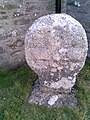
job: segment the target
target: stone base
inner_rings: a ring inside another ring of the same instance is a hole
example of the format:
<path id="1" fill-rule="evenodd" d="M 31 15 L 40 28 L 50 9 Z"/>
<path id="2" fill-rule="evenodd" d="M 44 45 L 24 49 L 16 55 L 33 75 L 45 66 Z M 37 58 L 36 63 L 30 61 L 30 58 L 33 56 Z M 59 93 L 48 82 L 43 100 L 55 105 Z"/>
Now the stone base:
<path id="1" fill-rule="evenodd" d="M 38 84 L 38 80 L 34 87 L 32 91 L 31 96 L 30 96 L 28 101 L 30 104 L 34 104 L 41 105 L 49 107 L 62 107 L 60 106 L 75 107 L 77 104 L 77 99 L 75 97 L 75 90 L 72 90 L 71 93 L 67 94 L 61 94 L 49 92 L 48 93 L 46 92 L 41 91 L 40 89 L 40 85 Z"/>

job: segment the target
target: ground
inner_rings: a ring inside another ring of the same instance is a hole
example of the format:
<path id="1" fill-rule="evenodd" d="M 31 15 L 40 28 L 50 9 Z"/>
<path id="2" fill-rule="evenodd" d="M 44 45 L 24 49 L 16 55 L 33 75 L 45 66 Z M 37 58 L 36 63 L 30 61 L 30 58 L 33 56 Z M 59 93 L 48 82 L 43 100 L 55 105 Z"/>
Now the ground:
<path id="1" fill-rule="evenodd" d="M 84 67 L 78 75 L 77 78 L 77 82 L 75 86 L 76 92 L 76 96 L 78 101 L 78 105 L 74 108 L 69 108 L 65 107 L 59 108 L 49 108 L 41 106 L 27 104 L 29 103 L 27 101 L 32 89 L 32 87 L 37 76 L 27 65 L 23 65 L 23 66 L 16 69 L 10 70 L 1 71 L 0 74 L 0 120 L 90 120 L 90 60 L 87 60 L 85 65 Z"/>

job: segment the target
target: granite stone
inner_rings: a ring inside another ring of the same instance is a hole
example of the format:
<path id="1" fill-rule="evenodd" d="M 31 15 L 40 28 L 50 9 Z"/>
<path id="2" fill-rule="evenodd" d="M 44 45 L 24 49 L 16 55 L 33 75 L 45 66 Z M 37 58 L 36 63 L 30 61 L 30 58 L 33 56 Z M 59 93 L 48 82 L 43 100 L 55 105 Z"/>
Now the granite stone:
<path id="1" fill-rule="evenodd" d="M 29 100 L 30 103 L 35 103 L 40 105 L 55 106 L 58 100 L 58 98 L 60 102 L 60 97 L 61 99 L 64 94 L 66 98 L 70 98 L 66 96 L 70 93 L 72 97 L 71 88 L 75 85 L 76 80 L 76 76 L 83 67 L 86 59 L 88 47 L 87 39 L 85 31 L 81 24 L 76 20 L 69 15 L 68 15 L 64 13 L 60 14 L 54 14 L 43 16 L 36 20 L 28 30 L 25 39 L 25 54 L 26 60 L 28 64 L 38 75 L 38 82 L 39 86 L 37 85 L 39 87 L 34 87 L 34 89 Z M 59 106 L 59 102 L 58 103 Z"/>

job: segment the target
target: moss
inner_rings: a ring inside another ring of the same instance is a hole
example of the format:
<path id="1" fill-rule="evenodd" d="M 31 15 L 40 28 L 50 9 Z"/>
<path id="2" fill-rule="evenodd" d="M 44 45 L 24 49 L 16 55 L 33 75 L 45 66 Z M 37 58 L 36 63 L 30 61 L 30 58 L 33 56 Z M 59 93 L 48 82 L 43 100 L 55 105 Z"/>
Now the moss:
<path id="1" fill-rule="evenodd" d="M 1 18 L 0 16 L 0 20 L 8 19 L 10 17 L 6 16 L 2 16 Z"/>
<path id="2" fill-rule="evenodd" d="M 36 9 L 36 7 L 32 5 L 33 6 L 29 6 L 26 8 L 26 12 L 30 12 L 34 10 L 32 9 Z"/>
<path id="3" fill-rule="evenodd" d="M 15 4 L 8 3 L 4 4 L 0 4 L 0 9 L 4 10 L 2 9 L 8 9 L 8 10 L 12 9 L 16 9 L 19 8 L 19 5 Z"/>

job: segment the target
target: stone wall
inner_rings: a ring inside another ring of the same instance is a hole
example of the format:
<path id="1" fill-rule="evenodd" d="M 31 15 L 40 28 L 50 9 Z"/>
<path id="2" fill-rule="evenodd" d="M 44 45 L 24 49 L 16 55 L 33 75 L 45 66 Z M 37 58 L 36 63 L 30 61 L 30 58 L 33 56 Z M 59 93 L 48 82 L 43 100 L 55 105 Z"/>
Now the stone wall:
<path id="1" fill-rule="evenodd" d="M 55 11 L 55 2 L 56 0 L 17 0 L 0 0 L 0 69 L 5 68 L 9 68 L 16 67 L 21 64 L 25 62 L 24 51 L 24 43 L 25 35 L 27 30 L 36 19 L 41 16 L 48 14 L 54 13 Z M 61 12 L 66 12 L 78 20 L 83 25 L 86 30 L 88 38 L 89 44 L 88 58 L 89 56 L 90 58 L 90 0 L 61 0 Z"/>
<path id="2" fill-rule="evenodd" d="M 82 24 L 86 31 L 88 39 L 89 46 L 88 55 L 89 59 L 90 57 L 90 0 L 67 0 L 67 5 L 66 9 L 67 7 L 66 11 L 67 13 L 75 18 Z"/>
<path id="3" fill-rule="evenodd" d="M 47 14 L 54 13 L 55 11 L 55 0 L 21 0 L 0 0 L 0 69 L 5 68 L 10 68 L 15 67 L 25 62 L 24 53 L 24 41 L 25 35 L 27 30 L 35 20 L 36 19 L 41 16 Z"/>

